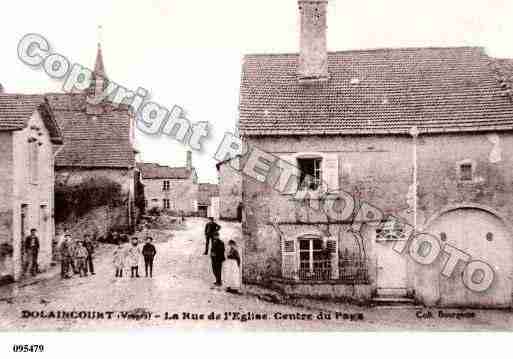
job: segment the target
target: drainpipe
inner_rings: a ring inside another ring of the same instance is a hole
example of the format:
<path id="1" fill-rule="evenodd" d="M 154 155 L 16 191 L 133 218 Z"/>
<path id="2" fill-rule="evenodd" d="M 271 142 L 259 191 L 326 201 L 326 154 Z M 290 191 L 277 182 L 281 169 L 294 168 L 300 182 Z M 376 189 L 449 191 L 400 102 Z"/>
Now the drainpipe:
<path id="1" fill-rule="evenodd" d="M 412 137 L 413 147 L 412 145 L 413 168 L 413 196 L 414 194 L 413 203 L 413 221 L 414 231 L 417 232 L 417 174 L 418 170 L 417 161 L 417 143 L 418 137 L 420 133 L 417 127 L 414 126 L 410 128 L 409 133 Z"/>

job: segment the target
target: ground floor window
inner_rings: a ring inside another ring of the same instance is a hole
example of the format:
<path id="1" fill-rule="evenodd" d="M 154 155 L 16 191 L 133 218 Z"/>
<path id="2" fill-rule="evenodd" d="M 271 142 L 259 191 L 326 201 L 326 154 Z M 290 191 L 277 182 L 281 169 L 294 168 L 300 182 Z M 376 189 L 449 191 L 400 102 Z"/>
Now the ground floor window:
<path id="1" fill-rule="evenodd" d="M 299 240 L 299 278 L 303 280 L 311 279 L 318 280 L 325 280 L 331 278 L 331 259 L 328 250 L 324 246 L 323 240 L 318 238 L 304 238 Z"/>
<path id="2" fill-rule="evenodd" d="M 321 281 L 334 280 L 350 284 L 366 283 L 368 280 L 368 265 L 364 255 L 354 252 L 348 253 L 347 249 L 339 250 L 339 240 L 333 237 L 329 237 L 313 236 L 307 235 L 295 239 L 291 238 L 282 241 L 282 278 L 303 281 Z"/>
<path id="3" fill-rule="evenodd" d="M 170 200 L 168 199 L 163 199 L 163 205 L 164 209 L 170 209 Z"/>

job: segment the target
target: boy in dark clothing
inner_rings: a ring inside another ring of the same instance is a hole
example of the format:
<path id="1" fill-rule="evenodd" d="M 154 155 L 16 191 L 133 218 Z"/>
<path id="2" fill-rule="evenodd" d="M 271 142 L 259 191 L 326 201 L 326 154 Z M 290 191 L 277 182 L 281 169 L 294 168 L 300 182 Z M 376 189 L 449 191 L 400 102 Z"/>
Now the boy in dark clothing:
<path id="1" fill-rule="evenodd" d="M 208 255 L 209 246 L 209 242 L 213 239 L 213 235 L 219 231 L 221 227 L 220 225 L 219 225 L 215 222 L 213 217 L 210 217 L 208 222 L 205 227 L 205 232 L 206 242 L 204 255 Z"/>
<path id="2" fill-rule="evenodd" d="M 152 238 L 150 237 L 146 237 L 147 243 L 143 246 L 142 253 L 144 258 L 145 268 L 145 276 L 148 277 L 148 269 L 150 277 L 152 277 L 153 265 L 154 258 L 156 254 L 156 250 L 155 246 L 150 242 L 152 242 Z"/>
<path id="3" fill-rule="evenodd" d="M 212 266 L 213 271 L 216 281 L 214 284 L 217 286 L 222 286 L 222 266 L 225 259 L 225 247 L 224 243 L 220 240 L 218 231 L 213 236 L 211 252 L 211 256 Z"/>

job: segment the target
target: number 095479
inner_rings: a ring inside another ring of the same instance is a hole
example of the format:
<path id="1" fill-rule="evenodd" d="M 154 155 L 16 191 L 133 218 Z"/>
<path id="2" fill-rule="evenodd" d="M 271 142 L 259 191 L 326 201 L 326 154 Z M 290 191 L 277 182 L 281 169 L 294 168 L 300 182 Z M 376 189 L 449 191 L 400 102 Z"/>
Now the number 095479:
<path id="1" fill-rule="evenodd" d="M 44 350 L 44 345 L 40 344 L 29 345 L 27 344 L 14 344 L 12 348 L 13 352 L 43 352 Z"/>

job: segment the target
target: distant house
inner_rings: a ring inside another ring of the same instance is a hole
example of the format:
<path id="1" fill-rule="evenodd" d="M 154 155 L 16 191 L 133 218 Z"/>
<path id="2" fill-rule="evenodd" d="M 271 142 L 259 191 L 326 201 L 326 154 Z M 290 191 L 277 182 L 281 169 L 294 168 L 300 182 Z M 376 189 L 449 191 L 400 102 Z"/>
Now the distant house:
<path id="1" fill-rule="evenodd" d="M 77 93 L 50 93 L 46 95 L 51 108 L 62 131 L 65 144 L 63 148 L 58 154 L 55 161 L 57 185 L 75 185 L 91 179 L 105 178 L 119 184 L 124 195 L 124 199 L 118 207 L 108 209 L 108 213 L 102 214 L 94 226 L 100 227 L 101 231 L 106 231 L 110 227 L 130 227 L 134 224 L 135 210 L 134 202 L 135 192 L 135 158 L 136 152 L 133 145 L 134 137 L 134 114 L 131 108 L 123 104 L 115 106 L 107 100 L 97 105 L 91 105 L 86 101 L 88 97 L 101 93 L 107 85 L 108 81 L 104 66 L 102 51 L 99 43 L 91 86 L 85 91 Z M 86 231 L 90 228 L 80 228 L 79 231 Z"/>
<path id="2" fill-rule="evenodd" d="M 208 217 L 219 218 L 219 186 L 216 184 L 204 183 L 200 183 L 198 187 L 198 216 L 203 217 Z"/>
<path id="3" fill-rule="evenodd" d="M 0 281 L 8 279 L 18 280 L 24 273 L 24 250 L 23 241 L 33 227 L 37 229 L 40 242 L 39 265 L 42 271 L 49 267 L 52 257 L 52 241 L 54 237 L 54 157 L 62 146 L 62 136 L 57 123 L 48 103 L 44 96 L 0 94 L 0 252 Z"/>
<path id="4" fill-rule="evenodd" d="M 177 214 L 183 214 L 188 216 L 195 215 L 198 210 L 198 183 L 196 171 L 192 164 L 192 155 L 190 151 L 187 154 L 187 163 L 185 167 L 174 167 L 164 166 L 154 163 L 138 163 L 137 167 L 139 171 L 144 188 L 147 212 L 153 208 L 157 208 Z"/>
<path id="5" fill-rule="evenodd" d="M 219 190 L 219 218 L 226 220 L 242 220 L 242 211 L 243 207 L 242 202 L 242 176 L 239 170 L 239 161 L 241 161 L 240 155 L 237 157 L 217 163 L 216 166 L 218 172 Z"/>
<path id="6" fill-rule="evenodd" d="M 470 307 L 512 307 L 513 281 L 513 98 L 513 60 L 494 59 L 479 47 L 385 49 L 326 52 L 326 1 L 301 1 L 299 5 L 301 22 L 301 45 L 299 54 L 266 54 L 246 56 L 243 62 L 240 93 L 240 133 L 246 144 L 278 158 L 265 174 L 267 178 L 280 178 L 287 163 L 293 165 L 291 181 L 279 191 L 271 184 L 244 177 L 242 185 L 245 217 L 243 221 L 244 249 L 243 281 L 276 287 L 292 295 L 349 298 L 360 300 L 412 299 L 428 305 Z M 409 227 L 432 235 L 434 256 L 424 263 L 413 242 L 408 242 Z M 466 255 L 449 272 L 445 267 L 449 251 L 456 248 Z M 484 292 L 478 290 L 483 282 L 489 285 Z M 367 211 L 370 203 L 377 211 Z"/>

